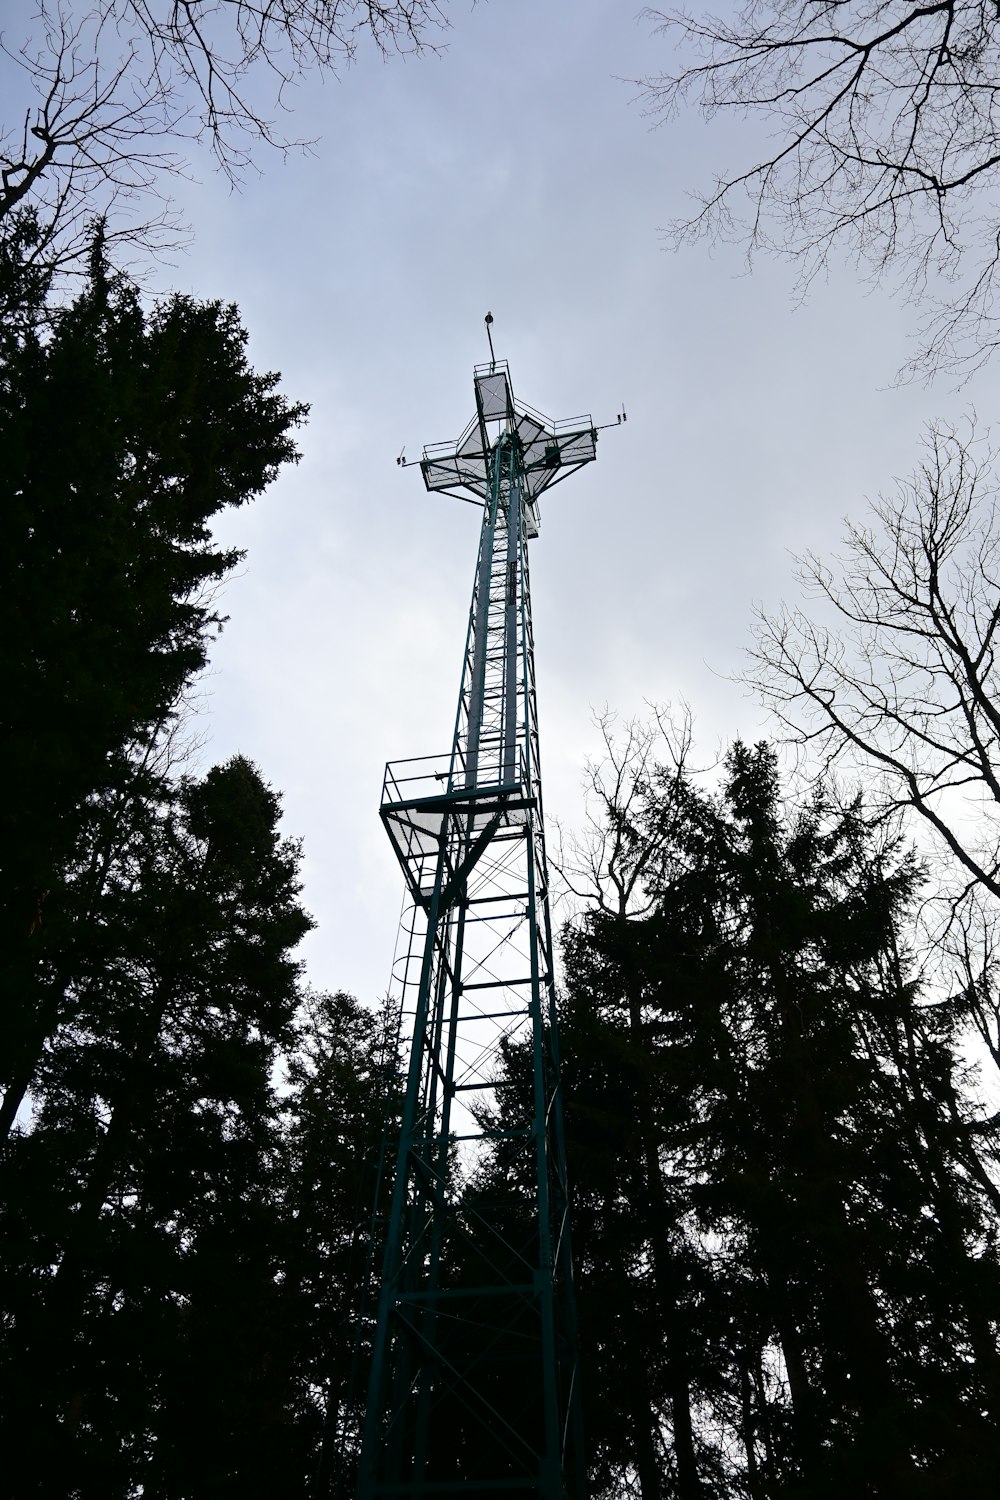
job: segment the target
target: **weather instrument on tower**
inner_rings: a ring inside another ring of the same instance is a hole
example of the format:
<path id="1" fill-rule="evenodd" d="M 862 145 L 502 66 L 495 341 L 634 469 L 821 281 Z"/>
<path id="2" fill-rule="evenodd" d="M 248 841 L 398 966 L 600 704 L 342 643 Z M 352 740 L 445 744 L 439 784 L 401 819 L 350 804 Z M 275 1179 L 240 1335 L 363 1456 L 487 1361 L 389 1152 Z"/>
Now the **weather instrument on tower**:
<path id="1" fill-rule="evenodd" d="M 506 361 L 492 359 L 474 370 L 475 414 L 456 442 L 425 447 L 420 466 L 426 487 L 476 503 L 482 516 L 454 734 L 448 753 L 386 766 L 380 813 L 405 877 L 410 906 L 396 977 L 409 1033 L 409 1060 L 382 1267 L 359 1471 L 358 1500 L 443 1495 L 581 1497 L 585 1494 L 572 1264 L 535 684 L 527 543 L 539 534 L 542 494 L 595 458 L 597 431 L 589 416 L 555 424 L 515 398 Z"/>

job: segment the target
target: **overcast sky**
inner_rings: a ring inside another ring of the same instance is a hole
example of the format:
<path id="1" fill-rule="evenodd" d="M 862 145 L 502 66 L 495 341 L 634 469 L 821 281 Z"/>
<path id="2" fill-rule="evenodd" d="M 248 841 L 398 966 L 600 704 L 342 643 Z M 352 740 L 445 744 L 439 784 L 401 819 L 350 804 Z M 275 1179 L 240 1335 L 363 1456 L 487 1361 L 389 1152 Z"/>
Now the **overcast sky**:
<path id="1" fill-rule="evenodd" d="M 262 173 L 234 195 L 204 162 L 177 200 L 195 235 L 191 251 L 161 277 L 164 285 L 237 302 L 250 333 L 253 363 L 281 371 L 286 392 L 313 405 L 300 463 L 252 508 L 228 517 L 219 533 L 249 553 L 224 598 L 229 620 L 201 693 L 206 765 L 238 750 L 252 757 L 284 798 L 286 831 L 305 839 L 306 902 L 320 925 L 304 949 L 312 982 L 375 999 L 388 982 L 402 882 L 377 814 L 384 761 L 448 749 L 479 526 L 475 509 L 425 491 L 418 469 L 398 470 L 396 453 L 457 436 L 473 412 L 472 365 L 488 356 L 482 317 L 491 309 L 496 353 L 509 359 L 515 394 L 554 419 L 590 412 L 601 423 L 626 403 L 628 425 L 601 436 L 597 462 L 548 496 L 531 559 L 546 811 L 578 823 L 582 763 L 596 747 L 591 711 L 606 704 L 629 716 L 647 699 L 691 702 L 706 759 L 723 740 L 768 732 L 761 710 L 728 677 L 740 669 L 754 605 L 795 598 L 789 552 L 835 548 L 841 521 L 914 465 L 921 428 L 929 417 L 996 408 L 995 376 L 986 371 L 961 393 L 892 384 L 907 351 L 908 313 L 844 268 L 795 308 L 790 268 L 761 261 L 749 276 L 736 249 L 665 251 L 661 229 L 684 210 L 688 191 L 753 152 L 753 139 L 734 122 L 707 127 L 694 113 L 652 130 L 628 80 L 671 65 L 665 46 L 622 0 L 457 0 L 441 55 L 385 63 L 369 51 L 339 80 L 298 89 L 288 129 L 318 141 L 312 156 L 259 157 Z"/>

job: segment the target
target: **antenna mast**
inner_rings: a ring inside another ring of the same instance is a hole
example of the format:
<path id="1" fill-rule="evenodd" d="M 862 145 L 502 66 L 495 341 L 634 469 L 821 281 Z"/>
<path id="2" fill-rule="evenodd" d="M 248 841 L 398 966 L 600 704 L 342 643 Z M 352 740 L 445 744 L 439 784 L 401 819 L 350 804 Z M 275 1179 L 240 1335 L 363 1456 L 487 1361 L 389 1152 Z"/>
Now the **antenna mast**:
<path id="1" fill-rule="evenodd" d="M 478 1498 L 536 1494 L 542 1500 L 581 1500 L 586 1493 L 549 898 L 542 806 L 527 543 L 538 534 L 540 494 L 596 457 L 596 430 L 589 416 L 555 425 L 514 398 L 507 363 L 495 359 L 488 315 L 491 361 L 474 369 L 475 415 L 456 443 L 425 447 L 421 467 L 426 487 L 480 504 L 482 519 L 453 742 L 449 754 L 387 765 L 380 813 L 402 868 L 413 906 L 404 925 L 410 938 L 396 975 L 411 1036 L 400 1136 L 386 1236 L 359 1471 L 358 1500 L 476 1492 Z"/>

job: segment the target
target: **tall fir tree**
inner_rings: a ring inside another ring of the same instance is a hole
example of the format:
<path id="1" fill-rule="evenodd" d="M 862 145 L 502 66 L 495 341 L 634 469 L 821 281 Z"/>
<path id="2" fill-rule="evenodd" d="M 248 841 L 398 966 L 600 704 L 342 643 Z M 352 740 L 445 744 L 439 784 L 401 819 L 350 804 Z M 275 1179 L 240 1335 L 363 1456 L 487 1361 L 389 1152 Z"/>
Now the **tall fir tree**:
<path id="1" fill-rule="evenodd" d="M 39 979 L 66 925 L 86 921 L 114 847 L 90 848 L 92 818 L 107 815 L 111 798 L 151 793 L 145 749 L 175 711 L 179 698 L 205 664 L 210 637 L 221 623 L 212 592 L 240 554 L 213 544 L 211 518 L 256 496 L 296 454 L 291 433 L 306 411 L 278 394 L 276 375 L 256 373 L 246 361 L 246 335 L 234 308 L 175 295 L 146 312 L 133 285 L 107 267 L 99 231 L 93 245 L 89 283 L 74 303 L 54 308 L 19 264 L 16 244 L 6 240 L 0 273 L 6 302 L 0 350 L 0 495 L 5 521 L 0 567 L 0 774 L 7 789 L 0 825 L 0 977 L 6 1000 L 0 1031 L 0 1135 L 9 1132 L 47 1038 L 63 1016 L 57 985 Z"/>
<path id="2" fill-rule="evenodd" d="M 594 909 L 566 939 L 565 1056 L 590 1441 L 597 1485 L 609 1495 L 636 1481 L 644 1498 L 718 1494 L 802 1500 L 847 1493 L 880 1496 L 990 1495 L 1000 1473 L 996 1370 L 1000 1291 L 992 1185 L 975 1125 L 950 1006 L 923 1000 L 906 960 L 904 934 L 920 873 L 856 808 L 832 808 L 820 791 L 796 815 L 784 812 L 773 751 L 736 745 L 719 795 L 702 795 L 673 776 L 651 779 L 632 827 L 636 857 L 657 848 L 644 873 L 651 904 L 642 918 Z"/>
<path id="3" fill-rule="evenodd" d="M 5 1261 L 4 1446 L 26 1494 L 130 1495 L 141 1481 L 147 1494 L 245 1493 L 248 1472 L 274 1485 L 297 1448 L 287 1371 L 272 1355 L 283 1340 L 283 1150 L 273 1069 L 292 1039 L 301 985 L 294 949 L 311 924 L 298 902 L 297 848 L 277 836 L 278 800 L 247 761 L 237 758 L 197 782 L 181 782 L 169 804 L 146 808 L 146 828 L 130 869 L 107 884 L 95 921 L 100 937 L 87 990 L 48 1049 L 35 1082 L 33 1129 L 10 1143 L 3 1165 Z"/>

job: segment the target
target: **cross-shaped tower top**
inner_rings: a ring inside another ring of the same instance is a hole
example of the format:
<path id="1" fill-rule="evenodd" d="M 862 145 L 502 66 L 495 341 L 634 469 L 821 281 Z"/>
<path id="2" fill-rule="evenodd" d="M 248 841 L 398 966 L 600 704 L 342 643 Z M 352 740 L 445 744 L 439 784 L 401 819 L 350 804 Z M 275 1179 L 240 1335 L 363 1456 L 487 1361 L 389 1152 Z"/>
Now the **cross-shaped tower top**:
<path id="1" fill-rule="evenodd" d="M 539 521 L 538 499 L 543 491 L 596 457 L 597 431 L 589 414 L 554 423 L 513 396 L 508 366 L 503 359 L 474 367 L 476 413 L 456 442 L 426 445 L 420 467 L 428 490 L 447 492 L 468 500 L 468 491 L 481 500 L 489 500 L 493 484 L 493 460 L 500 437 L 508 433 L 516 439 L 528 538 L 538 535 Z"/>

